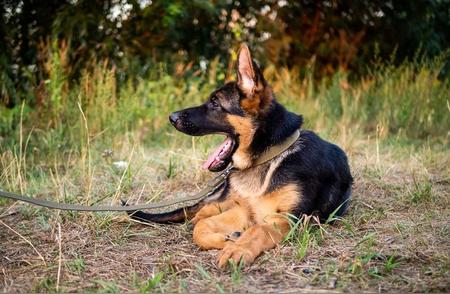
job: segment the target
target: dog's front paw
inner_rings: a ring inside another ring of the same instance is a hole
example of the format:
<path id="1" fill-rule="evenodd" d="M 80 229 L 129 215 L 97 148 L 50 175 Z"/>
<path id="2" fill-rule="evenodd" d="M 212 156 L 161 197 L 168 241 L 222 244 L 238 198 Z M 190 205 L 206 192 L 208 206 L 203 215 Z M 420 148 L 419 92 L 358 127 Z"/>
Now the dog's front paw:
<path id="1" fill-rule="evenodd" d="M 233 260 L 238 265 L 242 258 L 244 265 L 252 264 L 256 257 L 254 253 L 246 246 L 234 243 L 228 243 L 222 250 L 219 254 L 218 261 L 218 266 L 221 268 L 226 268 L 229 260 Z"/>

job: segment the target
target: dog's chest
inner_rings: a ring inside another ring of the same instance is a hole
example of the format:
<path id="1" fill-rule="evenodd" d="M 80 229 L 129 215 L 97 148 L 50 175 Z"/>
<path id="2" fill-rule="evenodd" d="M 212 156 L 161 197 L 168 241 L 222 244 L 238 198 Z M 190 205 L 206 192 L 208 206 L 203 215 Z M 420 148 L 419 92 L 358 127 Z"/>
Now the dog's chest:
<path id="1" fill-rule="evenodd" d="M 300 198 L 300 192 L 298 186 L 294 184 L 282 185 L 275 190 L 270 192 L 268 191 L 271 181 L 279 163 L 260 169 L 248 170 L 244 172 L 235 173 L 230 178 L 231 187 L 234 193 L 237 193 L 232 196 L 238 205 L 247 209 L 252 219 L 255 223 L 264 223 L 268 221 L 279 213 L 291 212 L 298 202 Z"/>
<path id="2" fill-rule="evenodd" d="M 262 172 L 259 168 L 255 168 L 247 171 L 243 171 L 233 174 L 230 178 L 230 184 L 234 191 L 238 193 L 240 197 L 246 198 L 250 198 L 262 195 L 265 191 L 267 189 L 264 185 L 264 175 L 262 175 L 263 170 Z"/>
<path id="3" fill-rule="evenodd" d="M 255 198 L 264 195 L 267 191 L 274 173 L 276 170 L 280 162 L 279 160 L 274 160 L 269 163 L 259 166 L 242 171 L 239 171 L 231 174 L 230 179 L 230 184 L 233 190 L 238 193 L 240 197 L 248 199 Z"/>

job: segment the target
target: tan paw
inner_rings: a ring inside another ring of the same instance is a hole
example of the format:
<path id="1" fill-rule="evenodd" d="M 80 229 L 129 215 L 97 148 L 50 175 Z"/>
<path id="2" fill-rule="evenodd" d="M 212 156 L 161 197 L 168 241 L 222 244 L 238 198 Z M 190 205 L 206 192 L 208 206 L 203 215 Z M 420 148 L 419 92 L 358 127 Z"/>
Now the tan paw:
<path id="1" fill-rule="evenodd" d="M 234 243 L 228 243 L 222 250 L 219 254 L 218 259 L 218 266 L 225 269 L 228 264 L 228 260 L 233 260 L 238 265 L 242 258 L 244 265 L 252 264 L 256 257 L 252 252 L 252 251 L 245 246 Z"/>

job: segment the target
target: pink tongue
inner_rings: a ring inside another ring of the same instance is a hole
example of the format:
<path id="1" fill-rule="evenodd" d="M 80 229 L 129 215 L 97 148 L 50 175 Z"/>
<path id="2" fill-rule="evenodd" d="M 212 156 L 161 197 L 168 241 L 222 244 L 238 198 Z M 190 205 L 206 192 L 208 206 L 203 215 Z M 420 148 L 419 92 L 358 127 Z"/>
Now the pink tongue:
<path id="1" fill-rule="evenodd" d="M 202 167 L 204 169 L 208 169 L 212 166 L 219 163 L 222 160 L 220 155 L 221 151 L 227 152 L 228 147 L 229 149 L 232 143 L 231 140 L 232 139 L 227 137 L 223 143 L 217 148 L 215 150 L 208 158 L 203 164 Z"/>

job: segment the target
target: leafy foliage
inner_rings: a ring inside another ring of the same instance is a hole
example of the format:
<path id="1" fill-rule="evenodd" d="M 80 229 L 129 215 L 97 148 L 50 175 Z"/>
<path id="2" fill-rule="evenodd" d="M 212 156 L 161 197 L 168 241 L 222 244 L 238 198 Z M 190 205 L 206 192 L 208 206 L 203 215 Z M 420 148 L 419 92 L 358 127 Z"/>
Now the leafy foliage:
<path id="1" fill-rule="evenodd" d="M 231 74 L 234 51 L 240 42 L 248 42 L 254 50 L 259 62 L 304 69 L 313 59 L 316 78 L 342 71 L 364 73 L 375 55 L 386 60 L 394 51 L 398 61 L 413 57 L 420 47 L 425 56 L 435 56 L 450 47 L 450 4 L 449 0 L 423 0 L 411 2 L 387 1 L 296 1 L 274 0 L 267 1 L 241 0 L 194 1 L 186 0 L 153 1 L 147 0 L 108 0 L 100 1 L 78 0 L 23 0 L 19 1 L 5 0 L 0 9 L 0 53 L 1 103 L 10 107 L 20 104 L 21 99 L 38 105 L 46 99 L 49 85 L 45 81 L 52 80 L 48 62 L 53 59 L 50 55 L 55 46 L 67 48 L 60 65 L 68 81 L 80 78 L 85 68 L 107 60 L 109 66 L 115 68 L 120 82 L 126 81 L 130 77 L 146 77 L 157 62 L 169 60 L 168 67 L 169 72 L 195 72 L 218 55 L 222 63 L 231 59 L 231 63 L 227 65 L 225 75 Z"/>

